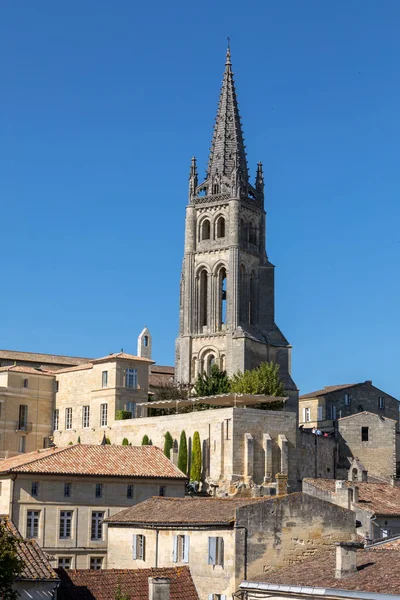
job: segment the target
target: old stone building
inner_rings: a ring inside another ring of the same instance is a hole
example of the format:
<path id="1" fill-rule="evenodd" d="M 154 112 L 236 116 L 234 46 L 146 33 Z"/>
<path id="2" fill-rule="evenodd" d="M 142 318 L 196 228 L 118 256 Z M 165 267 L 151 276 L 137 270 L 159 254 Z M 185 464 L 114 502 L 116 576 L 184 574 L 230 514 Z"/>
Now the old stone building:
<path id="1" fill-rule="evenodd" d="M 290 564 L 337 542 L 355 537 L 355 515 L 349 511 L 304 494 L 296 493 L 269 499 L 250 499 L 246 498 L 224 499 L 187 497 L 183 499 L 153 498 L 108 518 L 108 562 L 110 568 L 138 569 L 152 566 L 165 567 L 188 565 L 201 600 L 212 598 L 230 598 L 243 579 L 262 575 L 275 567 Z"/>
<path id="2" fill-rule="evenodd" d="M 370 380 L 359 383 L 328 386 L 316 391 L 301 395 L 299 399 L 299 425 L 310 428 L 315 427 L 324 432 L 334 431 L 338 419 L 365 411 L 395 420 L 398 428 L 399 416 L 399 401 L 394 397 L 378 388 Z"/>
<path id="3" fill-rule="evenodd" d="M 93 446 L 80 444 L 58 449 L 53 448 L 20 455 L 0 461 L 0 514 L 7 514 L 26 538 L 31 539 L 55 558 L 58 566 L 72 568 L 107 568 L 107 528 L 103 526 L 104 518 L 153 496 L 184 496 L 187 479 L 185 475 L 167 459 L 159 448 L 147 446 L 140 447 L 100 445 Z"/>
<path id="4" fill-rule="evenodd" d="M 264 361 L 274 361 L 280 365 L 280 373 L 291 401 L 292 410 L 297 412 L 297 390 L 290 374 L 291 369 L 290 358 L 291 346 L 276 325 L 274 315 L 274 268 L 266 254 L 266 215 L 264 207 L 264 182 L 262 164 L 258 164 L 254 186 L 250 184 L 246 156 L 230 57 L 228 49 L 222 87 L 206 177 L 204 181 L 199 183 L 196 160 L 192 159 L 189 187 L 189 202 L 186 210 L 185 243 L 180 296 L 180 329 L 176 344 L 176 380 L 183 384 L 192 384 L 199 372 L 208 371 L 214 363 L 231 374 L 239 370 L 252 369 Z"/>

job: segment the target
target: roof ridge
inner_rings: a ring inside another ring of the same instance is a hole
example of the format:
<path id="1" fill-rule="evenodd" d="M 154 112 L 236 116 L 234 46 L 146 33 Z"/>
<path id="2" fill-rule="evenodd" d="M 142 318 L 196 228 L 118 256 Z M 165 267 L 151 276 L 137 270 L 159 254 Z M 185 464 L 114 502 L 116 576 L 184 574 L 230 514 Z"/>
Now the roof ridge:
<path id="1" fill-rule="evenodd" d="M 14 469 L 29 465 L 35 462 L 39 462 L 44 459 L 54 454 L 59 454 L 77 445 L 76 443 L 75 445 L 63 447 L 57 447 L 45 450 L 49 450 L 49 452 L 43 456 L 35 458 L 31 458 L 33 459 L 25 462 L 10 468 L 10 472 Z M 35 451 L 33 452 L 43 452 L 45 449 L 40 449 Z M 0 466 L 1 468 L 1 464 L 0 462 Z"/>

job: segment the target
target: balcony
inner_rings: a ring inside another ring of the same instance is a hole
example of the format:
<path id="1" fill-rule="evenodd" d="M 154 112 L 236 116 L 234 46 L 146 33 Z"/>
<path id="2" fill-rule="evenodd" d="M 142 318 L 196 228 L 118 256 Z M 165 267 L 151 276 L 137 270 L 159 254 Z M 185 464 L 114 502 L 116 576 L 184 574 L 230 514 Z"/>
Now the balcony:
<path id="1" fill-rule="evenodd" d="M 23 432 L 28 433 L 32 432 L 32 422 L 22 422 L 18 421 L 16 422 L 15 423 L 15 431 L 18 432 Z"/>

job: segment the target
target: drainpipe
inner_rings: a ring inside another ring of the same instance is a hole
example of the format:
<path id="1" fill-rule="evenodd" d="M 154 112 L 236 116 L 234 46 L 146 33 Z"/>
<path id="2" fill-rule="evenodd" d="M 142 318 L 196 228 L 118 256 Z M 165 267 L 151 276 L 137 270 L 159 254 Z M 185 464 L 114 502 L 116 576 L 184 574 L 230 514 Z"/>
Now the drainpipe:
<path id="1" fill-rule="evenodd" d="M 17 477 L 17 475 L 13 475 L 11 478 L 11 495 L 9 512 L 9 516 L 11 521 L 12 521 L 13 515 L 14 495 L 14 489 L 15 485 L 14 483 Z"/>
<path id="2" fill-rule="evenodd" d="M 233 528 L 237 530 L 240 529 L 244 530 L 245 534 L 244 549 L 244 571 L 243 580 L 246 581 L 247 579 L 247 564 L 248 544 L 248 531 L 247 527 L 235 524 Z"/>

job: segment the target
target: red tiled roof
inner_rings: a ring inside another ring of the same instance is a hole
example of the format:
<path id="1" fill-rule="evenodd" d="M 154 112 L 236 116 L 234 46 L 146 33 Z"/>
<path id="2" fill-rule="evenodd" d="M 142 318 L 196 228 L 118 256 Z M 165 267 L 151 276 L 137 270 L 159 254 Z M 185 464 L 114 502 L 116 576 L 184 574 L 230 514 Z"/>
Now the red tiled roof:
<path id="1" fill-rule="evenodd" d="M 231 498 L 227 499 L 204 497 L 193 497 L 187 496 L 183 498 L 161 497 L 153 497 L 107 518 L 106 523 L 129 523 L 133 524 L 140 523 L 160 523 L 178 526 L 183 526 L 189 524 L 229 524 L 234 522 L 236 515 L 236 509 L 256 502 L 267 502 L 267 498 Z"/>
<path id="2" fill-rule="evenodd" d="M 322 389 L 301 395 L 298 399 L 304 399 L 308 398 L 317 397 L 323 395 L 340 390 L 352 387 L 359 385 L 362 385 L 359 383 L 355 383 L 351 384 L 344 384 L 331 386 L 327 386 Z"/>
<path id="3" fill-rule="evenodd" d="M 199 598 L 188 567 L 176 567 L 174 568 L 158 568 L 127 570 L 102 570 L 98 571 L 80 570 L 57 570 L 61 580 L 61 584 L 57 591 L 57 600 L 115 600 L 117 590 L 120 589 L 122 594 L 133 600 L 149 600 L 149 590 L 148 577 L 165 577 L 171 580 L 170 595 L 170 600 L 199 600 Z"/>
<path id="4" fill-rule="evenodd" d="M 4 525 L 10 534 L 18 540 L 17 549 L 18 557 L 24 562 L 24 568 L 19 580 L 29 580 L 46 581 L 51 580 L 58 581 L 58 576 L 51 566 L 47 556 L 34 540 L 27 540 L 23 539 L 20 533 L 7 515 L 0 515 L 0 524 Z"/>
<path id="5" fill-rule="evenodd" d="M 37 451 L 14 457 L 0 462 L 0 473 L 30 473 L 109 476 L 156 478 L 171 478 L 186 479 L 186 477 L 178 468 L 173 465 L 160 448 L 153 446 L 91 445 L 77 444 L 62 448 L 48 449 L 41 451 Z"/>
<path id="6" fill-rule="evenodd" d="M 133 355 L 125 353 L 126 352 L 121 352 L 117 353 L 113 353 L 103 357 L 95 359 L 92 359 L 91 363 L 104 362 L 105 362 L 109 360 L 118 359 L 131 360 L 148 363 L 150 363 L 151 364 L 155 362 L 151 360 L 146 358 Z"/>
<path id="7" fill-rule="evenodd" d="M 47 371 L 46 372 L 30 367 L 18 366 L 12 365 L 8 365 L 10 366 L 6 366 L 0 367 L 0 372 L 10 371 L 38 375 L 49 376 L 53 377 L 54 375 L 51 373 Z"/>
<path id="8" fill-rule="evenodd" d="M 151 373 L 157 373 L 174 376 L 175 368 L 172 366 L 166 366 L 155 364 L 151 366 Z"/>
<path id="9" fill-rule="evenodd" d="M 32 362 L 47 364 L 54 364 L 58 365 L 62 364 L 69 365 L 75 365 L 90 361 L 90 359 L 88 358 L 48 354 L 33 353 L 20 351 L 4 350 L 0 350 L 0 359 L 6 360 Z"/>
<path id="10" fill-rule="evenodd" d="M 357 572 L 341 579 L 335 579 L 335 548 L 322 551 L 317 551 L 314 556 L 282 568 L 262 574 L 252 580 L 262 581 L 274 584 L 318 587 L 372 592 L 398 595 L 400 587 L 400 559 L 398 551 L 394 550 L 379 551 L 364 549 L 357 551 Z"/>
<path id="11" fill-rule="evenodd" d="M 364 510 L 367 510 L 375 514 L 392 516 L 396 515 L 400 515 L 400 487 L 393 486 L 383 483 L 358 482 L 346 481 L 345 486 L 350 487 L 357 486 L 359 490 L 359 498 L 358 507 Z M 333 493 L 335 492 L 335 480 L 329 479 L 311 478 L 307 478 L 302 481 L 307 482 L 322 490 Z"/>

